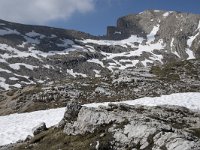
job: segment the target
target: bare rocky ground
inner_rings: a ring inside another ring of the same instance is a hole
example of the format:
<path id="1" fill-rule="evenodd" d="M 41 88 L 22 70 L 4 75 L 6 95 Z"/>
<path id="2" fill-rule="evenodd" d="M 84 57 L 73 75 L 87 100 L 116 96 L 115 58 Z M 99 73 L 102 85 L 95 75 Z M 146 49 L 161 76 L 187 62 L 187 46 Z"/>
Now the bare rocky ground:
<path id="1" fill-rule="evenodd" d="M 86 78 L 72 78 L 64 79 L 61 81 L 57 81 L 47 84 L 41 84 L 24 87 L 25 88 L 7 91 L 0 94 L 1 98 L 0 105 L 0 115 L 4 115 L 18 112 L 18 113 L 35 111 L 38 110 L 52 108 L 65 107 L 68 101 L 73 100 L 77 101 L 83 104 L 95 102 L 107 102 L 127 100 L 139 98 L 148 96 L 149 97 L 153 97 L 162 95 L 166 95 L 174 93 L 187 92 L 200 92 L 200 67 L 199 60 L 189 60 L 187 61 L 177 62 L 164 65 L 163 67 L 156 66 L 149 68 L 143 68 L 131 70 L 122 71 L 118 71 L 113 74 L 108 75 L 104 77 L 94 78 L 90 77 Z"/>

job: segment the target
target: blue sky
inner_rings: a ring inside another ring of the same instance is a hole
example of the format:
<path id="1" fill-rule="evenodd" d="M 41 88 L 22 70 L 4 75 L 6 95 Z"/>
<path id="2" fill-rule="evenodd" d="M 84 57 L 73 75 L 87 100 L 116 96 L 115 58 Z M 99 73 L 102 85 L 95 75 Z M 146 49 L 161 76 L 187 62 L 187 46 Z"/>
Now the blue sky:
<path id="1" fill-rule="evenodd" d="M 154 9 L 171 10 L 178 11 L 195 13 L 200 14 L 200 0 L 97 0 L 95 4 L 95 9 L 92 11 L 85 14 L 75 13 L 69 20 L 65 21 L 63 20 L 51 22 L 50 25 L 64 28 L 80 30 L 86 32 L 97 35 L 101 35 L 106 33 L 106 27 L 109 25 L 115 25 L 117 18 L 128 14 L 137 13 L 147 9 Z"/>
<path id="2" fill-rule="evenodd" d="M 3 19 L 9 21 L 27 24 L 40 25 L 44 25 L 68 29 L 73 29 L 85 32 L 96 35 L 102 35 L 106 33 L 107 26 L 116 24 L 117 18 L 130 14 L 135 13 L 141 12 L 148 9 L 154 9 L 169 10 L 185 12 L 189 12 L 193 13 L 200 14 L 200 0 L 0 0 L 0 19 Z"/>

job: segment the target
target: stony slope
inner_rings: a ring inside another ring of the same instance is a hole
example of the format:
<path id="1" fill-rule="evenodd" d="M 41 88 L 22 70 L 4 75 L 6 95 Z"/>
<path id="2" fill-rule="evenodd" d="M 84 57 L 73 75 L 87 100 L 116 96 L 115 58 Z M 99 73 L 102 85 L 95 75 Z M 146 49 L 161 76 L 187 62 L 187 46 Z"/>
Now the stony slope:
<path id="1" fill-rule="evenodd" d="M 185 13 L 153 10 L 149 10 L 138 14 L 129 15 L 118 19 L 116 27 L 108 27 L 108 32 L 106 36 L 102 37 L 97 37 L 84 33 L 76 31 L 37 26 L 31 26 L 7 22 L 0 19 L 0 89 L 5 90 L 12 88 L 18 88 L 30 84 L 43 83 L 71 77 L 100 77 L 105 76 L 117 70 L 121 70 L 133 68 L 138 68 L 156 65 L 161 65 L 170 62 L 199 58 L 200 48 L 199 47 L 200 15 L 189 14 Z"/>
<path id="2" fill-rule="evenodd" d="M 0 98 L 1 98 L 0 105 L 0 115 L 4 115 L 13 113 L 18 112 L 28 112 L 43 109 L 62 107 L 65 107 L 67 102 L 73 99 L 83 104 L 88 103 L 96 102 L 113 101 L 119 101 L 139 98 L 144 97 L 153 97 L 162 95 L 166 95 L 174 93 L 189 92 L 200 92 L 200 60 L 187 60 L 183 61 L 172 63 L 167 64 L 160 67 L 156 66 L 148 69 L 141 68 L 130 70 L 126 70 L 115 72 L 106 76 L 101 78 L 89 77 L 82 78 L 82 77 L 71 78 L 53 82 L 46 84 L 40 84 L 33 86 L 28 86 L 24 88 L 2 92 L 1 91 Z"/>

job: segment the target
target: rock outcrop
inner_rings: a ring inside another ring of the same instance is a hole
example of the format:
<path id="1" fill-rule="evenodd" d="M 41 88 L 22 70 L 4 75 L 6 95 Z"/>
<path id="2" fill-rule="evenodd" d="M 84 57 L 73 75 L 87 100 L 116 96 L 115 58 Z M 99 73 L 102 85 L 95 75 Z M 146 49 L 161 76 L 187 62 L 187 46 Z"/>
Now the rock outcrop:
<path id="1" fill-rule="evenodd" d="M 32 129 L 33 133 L 33 135 L 37 135 L 41 133 L 42 132 L 47 130 L 46 124 L 44 122 L 40 124 L 39 125 Z"/>
<path id="2" fill-rule="evenodd" d="M 200 150 L 200 112 L 195 112 L 183 107 L 173 106 L 162 106 L 150 107 L 138 105 L 132 106 L 125 104 L 114 104 L 110 103 L 107 107 L 103 106 L 96 108 L 81 107 L 80 105 L 70 102 L 66 109 L 65 117 L 62 121 L 62 126 L 53 127 L 36 135 L 27 141 L 2 147 L 0 149 L 3 150 L 7 148 L 11 150 L 31 149 L 44 149 L 48 143 L 51 149 L 61 149 L 65 150 L 71 149 L 75 150 L 82 149 L 94 149 L 125 150 L 133 149 L 134 150 Z M 72 112 L 73 109 L 75 113 Z"/>
<path id="3" fill-rule="evenodd" d="M 156 150 L 160 149 L 175 150 L 198 150 L 200 147 L 200 141 L 199 137 L 195 136 L 195 129 L 199 129 L 200 125 L 200 114 L 191 111 L 185 108 L 172 106 L 153 107 L 137 106 L 131 106 L 123 104 L 115 105 L 111 103 L 108 107 L 90 108 L 85 107 L 81 108 L 77 118 L 73 123 L 68 123 L 65 125 L 64 132 L 68 135 L 77 135 L 82 134 L 93 133 L 98 130 L 104 130 L 111 134 L 110 142 L 110 146 L 114 149 L 149 149 Z M 101 146 L 101 140 L 100 143 Z"/>

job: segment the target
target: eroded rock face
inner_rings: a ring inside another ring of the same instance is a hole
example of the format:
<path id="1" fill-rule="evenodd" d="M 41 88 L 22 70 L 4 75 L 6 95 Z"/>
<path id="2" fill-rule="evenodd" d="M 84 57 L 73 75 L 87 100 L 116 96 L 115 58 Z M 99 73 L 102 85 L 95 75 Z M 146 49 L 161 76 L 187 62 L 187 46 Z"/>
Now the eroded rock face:
<path id="1" fill-rule="evenodd" d="M 107 127 L 108 130 L 104 130 L 112 135 L 109 142 L 116 149 L 122 150 L 125 149 L 137 149 L 156 150 L 160 149 L 175 150 L 198 150 L 200 147 L 200 141 L 198 136 L 194 133 L 195 129 L 198 129 L 200 125 L 200 113 L 194 112 L 182 107 L 168 106 L 157 107 L 135 106 L 131 106 L 124 104 L 119 104 L 117 105 L 111 104 L 107 107 L 100 106 L 99 108 L 92 108 L 82 107 L 79 112 L 77 117 L 74 122 L 66 123 L 64 131 L 67 135 L 76 135 L 89 133 L 93 133 L 99 130 L 107 129 L 103 127 Z"/>

